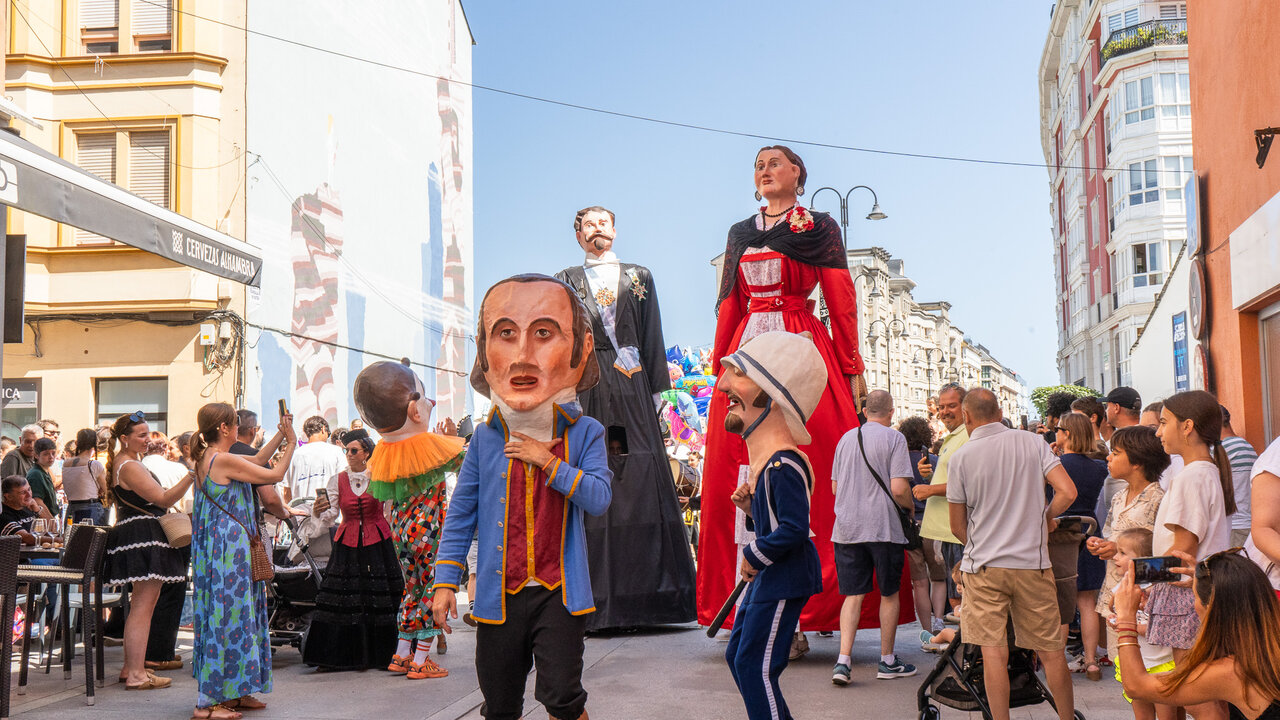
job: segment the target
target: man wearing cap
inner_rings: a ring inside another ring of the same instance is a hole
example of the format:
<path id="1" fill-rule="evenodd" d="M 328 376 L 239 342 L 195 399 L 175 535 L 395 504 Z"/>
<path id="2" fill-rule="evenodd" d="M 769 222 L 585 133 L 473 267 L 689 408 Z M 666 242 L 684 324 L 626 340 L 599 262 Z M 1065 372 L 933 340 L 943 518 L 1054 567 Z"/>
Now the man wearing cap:
<path id="1" fill-rule="evenodd" d="M 1121 386 L 1111 390 L 1104 399 L 1106 420 L 1115 430 L 1139 424 L 1142 406 L 1141 398 L 1138 392 L 1130 387 Z M 1095 516 L 1100 523 L 1105 523 L 1109 515 L 1112 500 L 1117 492 L 1126 486 L 1125 480 L 1107 476 L 1095 508 Z"/>
<path id="2" fill-rule="evenodd" d="M 780 720 L 791 717 L 779 685 L 780 675 L 787 665 L 790 641 L 798 625 L 800 613 L 810 596 L 822 591 L 821 567 L 809 528 L 809 496 L 814 482 L 808 459 L 797 447 L 812 441 L 805 425 L 825 390 L 827 379 L 826 367 L 810 336 L 770 331 L 757 336 L 721 361 L 724 368 L 717 382 L 717 391 L 727 395 L 725 430 L 744 438 L 748 452 L 751 480 L 736 489 L 730 499 L 747 514 L 747 525 L 757 538 L 743 547 L 739 575 L 748 584 L 736 616 L 725 656 L 745 704 L 749 720 Z"/>

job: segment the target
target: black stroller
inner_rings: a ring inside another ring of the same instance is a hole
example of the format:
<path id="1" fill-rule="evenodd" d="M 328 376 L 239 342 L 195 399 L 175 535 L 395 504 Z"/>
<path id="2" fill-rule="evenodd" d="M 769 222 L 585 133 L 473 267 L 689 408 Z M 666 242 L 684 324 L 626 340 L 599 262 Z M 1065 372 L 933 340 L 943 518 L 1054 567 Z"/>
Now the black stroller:
<path id="1" fill-rule="evenodd" d="M 299 532 L 299 524 L 291 517 L 278 524 L 268 547 L 272 547 L 275 575 L 268 585 L 268 622 L 270 642 L 273 649 L 288 645 L 299 649 L 310 622 L 310 617 L 316 606 L 316 600 L 323 576 L 323 566 L 327 560 L 329 538 L 327 534 L 315 539 L 308 539 L 305 531 Z"/>
<path id="2" fill-rule="evenodd" d="M 967 712 L 981 712 L 985 720 L 992 718 L 986 696 L 981 651 L 980 646 L 965 644 L 958 630 L 955 638 L 920 685 L 917 695 L 920 720 L 937 720 L 940 716 L 938 704 Z M 1048 549 L 1057 587 L 1060 607 L 1066 622 L 1070 621 L 1064 599 L 1071 598 L 1070 611 L 1074 613 L 1078 552 L 1086 537 L 1096 530 L 1097 524 L 1093 518 L 1082 516 L 1061 516 L 1057 530 L 1048 537 Z M 1046 702 L 1056 710 L 1052 696 L 1037 674 L 1038 662 L 1034 652 L 1015 646 L 1011 621 L 1006 632 L 1009 644 L 1010 709 Z M 1080 720 L 1085 720 L 1085 716 L 1077 709 L 1073 715 Z"/>

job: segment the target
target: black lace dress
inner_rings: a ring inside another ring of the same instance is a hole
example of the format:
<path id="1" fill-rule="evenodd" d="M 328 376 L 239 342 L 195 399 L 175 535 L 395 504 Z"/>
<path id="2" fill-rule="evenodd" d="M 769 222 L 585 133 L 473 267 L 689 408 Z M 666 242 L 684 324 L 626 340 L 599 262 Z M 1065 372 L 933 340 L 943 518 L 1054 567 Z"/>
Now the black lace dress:
<path id="1" fill-rule="evenodd" d="M 112 488 L 117 512 L 117 522 L 108 530 L 104 579 L 106 584 L 119 584 L 152 580 L 174 583 L 186 582 L 187 577 L 186 564 L 180 551 L 170 545 L 158 520 L 165 510 L 145 500 L 135 492 L 116 485 Z"/>

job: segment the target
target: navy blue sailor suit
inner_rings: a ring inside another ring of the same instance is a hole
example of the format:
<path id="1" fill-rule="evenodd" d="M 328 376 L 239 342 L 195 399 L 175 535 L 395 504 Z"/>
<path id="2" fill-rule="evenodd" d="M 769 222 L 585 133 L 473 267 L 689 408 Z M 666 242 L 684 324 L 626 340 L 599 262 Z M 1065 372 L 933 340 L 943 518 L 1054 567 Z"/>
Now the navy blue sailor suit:
<path id="1" fill-rule="evenodd" d="M 792 717 L 782 696 L 779 679 L 788 662 L 791 640 L 796 630 L 800 614 L 809 597 L 822 591 L 821 568 L 815 545 L 810 538 L 809 501 L 812 479 L 806 459 L 796 450 L 784 450 L 773 454 L 766 463 L 757 480 L 747 527 L 756 533 L 756 540 L 743 547 L 742 555 L 758 572 L 748 584 L 736 613 L 726 653 L 726 659 L 745 704 L 749 720 L 787 720 Z"/>

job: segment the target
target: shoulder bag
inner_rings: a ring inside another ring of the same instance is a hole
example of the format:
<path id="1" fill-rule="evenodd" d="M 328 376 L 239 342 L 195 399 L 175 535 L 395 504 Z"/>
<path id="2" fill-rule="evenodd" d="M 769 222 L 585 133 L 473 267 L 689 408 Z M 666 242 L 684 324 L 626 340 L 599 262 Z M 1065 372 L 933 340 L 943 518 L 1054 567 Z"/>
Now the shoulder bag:
<path id="1" fill-rule="evenodd" d="M 250 554 L 250 562 L 251 580 L 256 581 L 268 581 L 272 579 L 275 573 L 272 561 L 259 534 L 250 531 L 248 527 L 213 498 L 207 491 L 203 480 L 197 480 L 203 495 L 219 509 L 244 529 L 248 539 Z M 210 474 L 213 461 L 212 457 L 209 464 Z"/>
<path id="2" fill-rule="evenodd" d="M 906 549 L 913 550 L 922 548 L 922 540 L 918 529 L 907 510 L 899 505 L 883 480 L 868 460 L 862 440 L 862 429 L 861 426 L 858 430 L 858 446 L 865 464 L 878 484 L 889 498 L 893 507 L 897 512 L 903 534 L 906 540 Z"/>
<path id="3" fill-rule="evenodd" d="M 157 516 L 152 513 L 137 506 L 126 500 L 117 493 L 113 493 L 113 499 L 145 514 L 151 515 L 157 519 L 170 545 L 175 548 L 182 548 L 190 545 L 192 537 L 192 523 L 190 514 L 179 511 L 165 511 Z"/>

